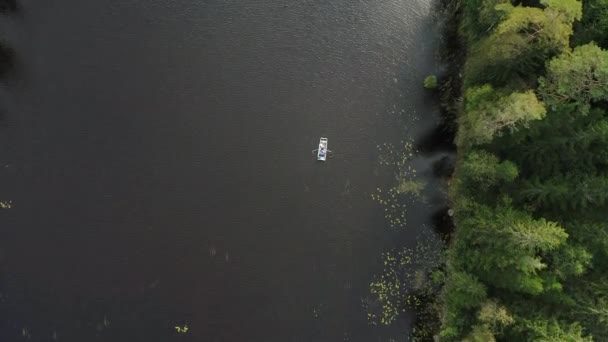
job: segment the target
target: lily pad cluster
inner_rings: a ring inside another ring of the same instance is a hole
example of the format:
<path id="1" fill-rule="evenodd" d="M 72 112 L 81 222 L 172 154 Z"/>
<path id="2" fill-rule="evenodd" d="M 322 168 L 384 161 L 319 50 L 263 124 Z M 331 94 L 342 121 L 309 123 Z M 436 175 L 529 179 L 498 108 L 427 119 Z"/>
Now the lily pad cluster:
<path id="1" fill-rule="evenodd" d="M 438 269 L 443 263 L 444 258 L 443 247 L 444 243 L 441 239 L 430 234 L 420 237 L 415 248 L 404 248 L 384 253 L 382 257 L 383 263 L 383 270 L 370 285 L 370 292 L 373 298 L 363 302 L 367 312 L 368 322 L 373 325 L 389 325 L 397 319 L 400 313 L 409 308 L 418 311 L 423 305 L 423 299 L 426 293 L 435 287 Z"/>
<path id="2" fill-rule="evenodd" d="M 375 193 L 371 194 L 371 198 L 376 201 L 384 207 L 384 215 L 388 222 L 391 228 L 400 227 L 404 228 L 406 225 L 406 212 L 407 206 L 401 195 L 396 187 L 393 187 L 383 192 L 381 188 L 377 188 Z"/>
<path id="3" fill-rule="evenodd" d="M 184 326 L 180 326 L 178 325 L 174 327 L 177 333 L 180 334 L 185 334 L 187 333 L 189 329 L 187 324 L 182 325 Z"/>
<path id="4" fill-rule="evenodd" d="M 391 228 L 402 227 L 406 227 L 406 211 L 408 203 L 409 195 L 420 196 L 420 192 L 424 188 L 424 184 L 415 180 L 416 174 L 416 170 L 411 166 L 409 162 L 416 152 L 411 141 L 401 141 L 400 146 L 396 146 L 390 143 L 384 143 L 377 146 L 379 153 L 379 163 L 393 168 L 394 175 L 396 181 L 392 186 L 385 190 L 377 188 L 375 192 L 371 194 L 371 198 L 376 201 L 384 207 L 384 214 Z"/>
<path id="5" fill-rule="evenodd" d="M 12 208 L 12 201 L 0 201 L 0 208 L 3 209 L 8 209 Z"/>
<path id="6" fill-rule="evenodd" d="M 385 143 L 377 145 L 377 148 L 379 153 L 380 165 L 384 165 L 395 166 L 400 169 L 406 167 L 408 163 L 414 155 L 416 151 L 413 145 L 413 141 L 403 141 L 403 139 L 397 147 L 391 143 Z"/>

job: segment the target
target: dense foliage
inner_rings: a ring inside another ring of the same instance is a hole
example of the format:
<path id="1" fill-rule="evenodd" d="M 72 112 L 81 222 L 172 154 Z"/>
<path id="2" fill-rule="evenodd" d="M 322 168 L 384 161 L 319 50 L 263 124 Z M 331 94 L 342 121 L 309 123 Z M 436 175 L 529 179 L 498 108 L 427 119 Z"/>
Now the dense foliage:
<path id="1" fill-rule="evenodd" d="M 462 5 L 461 34 L 469 47 L 464 76 L 464 99 L 456 142 L 459 149 L 458 165 L 450 187 L 456 227 L 451 243 L 446 268 L 447 274 L 440 302 L 443 306 L 439 339 L 450 341 L 608 341 L 608 50 L 608 0 L 544 0 L 519 3 L 502 0 L 463 0 Z"/>

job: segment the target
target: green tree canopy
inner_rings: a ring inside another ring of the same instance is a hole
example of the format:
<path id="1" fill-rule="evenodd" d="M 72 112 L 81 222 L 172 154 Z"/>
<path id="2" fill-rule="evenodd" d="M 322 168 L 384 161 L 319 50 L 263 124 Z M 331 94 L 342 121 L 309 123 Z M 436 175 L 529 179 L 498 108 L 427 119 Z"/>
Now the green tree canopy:
<path id="1" fill-rule="evenodd" d="M 505 327 L 513 324 L 514 320 L 513 316 L 509 313 L 505 306 L 501 305 L 494 299 L 489 299 L 484 302 L 481 307 L 478 314 L 478 320 L 488 327 L 491 331 L 495 333 L 500 331 Z"/>
<path id="2" fill-rule="evenodd" d="M 447 290 L 453 294 L 449 297 L 451 305 L 466 308 L 473 308 L 479 306 L 486 297 L 486 287 L 481 283 L 471 274 L 464 272 L 453 272 L 451 277 L 448 282 L 447 286 Z"/>
<path id="3" fill-rule="evenodd" d="M 591 342 L 594 340 L 590 337 L 584 336 L 582 328 L 579 323 L 568 323 L 560 322 L 554 319 L 539 318 L 533 319 L 527 319 L 523 320 L 520 328 L 525 336 L 527 335 L 526 341 L 547 342 Z"/>
<path id="4" fill-rule="evenodd" d="M 572 26 L 574 21 L 581 18 L 581 2 L 576 0 L 546 0 L 542 3 L 547 7 L 543 9 L 531 7 L 514 6 L 510 3 L 501 3 L 494 7 L 504 14 L 500 18 L 506 17 L 497 26 L 493 33 L 474 46 L 466 66 L 467 73 L 470 83 L 475 84 L 490 82 L 501 85 L 516 74 L 526 78 L 537 72 L 543 65 L 545 60 L 569 48 L 569 41 L 573 31 Z"/>
<path id="5" fill-rule="evenodd" d="M 522 165 L 523 172 L 527 174 L 545 178 L 558 174 L 569 172 L 583 173 L 588 172 L 598 172 L 606 169 L 608 165 L 608 120 L 602 119 L 596 119 L 588 123 L 570 122 L 563 124 L 549 124 L 539 129 L 539 136 L 532 141 L 526 141 L 516 148 L 511 148 L 509 155 Z"/>
<path id="6" fill-rule="evenodd" d="M 477 145 L 491 142 L 494 136 L 502 134 L 505 129 L 513 131 L 520 127 L 526 127 L 530 121 L 542 119 L 546 113 L 543 103 L 538 100 L 533 91 L 527 91 L 522 93 L 516 92 L 505 96 L 497 92 L 489 85 L 469 89 L 466 94 L 466 111 L 460 119 L 461 126 L 457 140 L 459 146 Z"/>
<path id="7" fill-rule="evenodd" d="M 487 325 L 474 325 L 470 334 L 461 341 L 464 342 L 494 342 L 496 341 L 495 337 L 493 333 Z"/>
<path id="8" fill-rule="evenodd" d="M 549 179 L 544 180 L 539 178 L 533 178 L 524 182 L 519 193 L 520 198 L 535 207 L 546 210 L 561 211 L 571 209 L 583 209 L 591 207 L 604 207 L 608 202 L 608 178 L 601 176 L 594 176 L 574 174 L 570 174 L 565 176 L 559 176 Z"/>
<path id="9" fill-rule="evenodd" d="M 454 252 L 459 254 L 459 263 L 455 265 L 477 276 L 486 283 L 504 289 L 533 294 L 541 293 L 544 289 L 541 271 L 547 268 L 547 264 L 543 259 L 543 255 L 557 248 L 564 243 L 568 235 L 560 226 L 553 222 L 542 219 L 534 219 L 527 213 L 513 209 L 507 203 L 493 208 L 478 203 L 469 205 L 466 212 L 460 212 L 459 215 L 466 216 L 458 221 L 460 230 Z"/>
<path id="10" fill-rule="evenodd" d="M 539 89 L 545 102 L 552 107 L 556 107 L 571 104 L 575 104 L 579 106 L 582 113 L 587 115 L 592 101 L 608 101 L 608 52 L 591 43 L 575 48 L 573 52 L 564 53 L 550 61 L 547 66 L 547 75 L 539 79 L 540 85 Z"/>
<path id="11" fill-rule="evenodd" d="M 485 191 L 494 186 L 504 182 L 511 182 L 517 177 L 518 173 L 516 165 L 509 161 L 504 161 L 500 162 L 496 156 L 483 150 L 473 151 L 466 155 L 461 167 L 461 178 L 464 182 L 463 186 L 467 189 L 475 189 L 475 193 L 480 189 Z"/>
<path id="12" fill-rule="evenodd" d="M 463 9 L 465 13 L 462 18 L 461 29 L 466 36 L 468 38 L 472 41 L 478 40 L 478 39 L 491 33 L 493 28 L 495 28 L 505 16 L 504 12 L 498 11 L 495 9 L 496 5 L 509 2 L 507 0 L 471 0 L 463 3 Z"/>
<path id="13" fill-rule="evenodd" d="M 594 41 L 600 46 L 604 48 L 608 48 L 608 0 L 586 0 L 583 4 L 584 9 L 583 12 L 583 17 L 576 33 L 575 32 L 576 41 L 583 44 Z"/>

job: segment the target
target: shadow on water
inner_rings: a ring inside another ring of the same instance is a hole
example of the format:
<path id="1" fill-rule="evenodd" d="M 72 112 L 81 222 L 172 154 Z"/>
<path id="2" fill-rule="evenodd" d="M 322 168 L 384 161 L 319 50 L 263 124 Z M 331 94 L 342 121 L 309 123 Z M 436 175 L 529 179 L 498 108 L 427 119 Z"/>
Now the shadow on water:
<path id="1" fill-rule="evenodd" d="M 424 154 L 428 154 L 436 152 L 448 152 L 455 153 L 456 149 L 454 142 L 454 135 L 449 128 L 444 125 L 439 125 L 432 130 L 428 133 L 420 138 L 416 143 L 416 149 Z"/>
<path id="2" fill-rule="evenodd" d="M 435 231 L 447 240 L 453 231 L 454 225 L 450 215 L 449 198 L 447 192 L 447 185 L 455 170 L 456 156 L 456 147 L 453 142 L 453 136 L 443 126 L 439 126 L 418 141 L 417 149 L 428 156 L 434 156 L 430 162 L 429 172 L 437 187 L 444 190 L 438 191 L 439 195 L 435 196 L 434 207 L 431 216 L 431 221 Z"/>
<path id="3" fill-rule="evenodd" d="M 454 229 L 454 224 L 451 216 L 449 215 L 450 209 L 447 205 L 435 211 L 432 215 L 432 219 L 433 225 L 438 233 L 444 238 L 449 238 Z"/>
<path id="4" fill-rule="evenodd" d="M 16 0 L 0 0 L 0 13 L 4 13 L 13 12 L 18 10 L 18 5 Z"/>
<path id="5" fill-rule="evenodd" d="M 16 55 L 15 50 L 6 44 L 6 42 L 0 41 L 0 78 L 4 78 L 8 76 L 15 69 L 16 61 Z"/>
<path id="6" fill-rule="evenodd" d="M 455 168 L 455 154 L 446 154 L 438 160 L 433 163 L 433 175 L 436 177 L 446 178 L 450 177 L 453 173 Z"/>
<path id="7" fill-rule="evenodd" d="M 15 73 L 16 67 L 16 54 L 14 49 L 6 44 L 6 42 L 0 41 L 0 82 L 4 81 L 11 77 L 11 75 Z M 3 128 L 5 124 L 5 119 L 7 112 L 6 106 L 8 102 L 6 89 L 2 88 L 0 91 L 0 124 Z"/>
<path id="8" fill-rule="evenodd" d="M 17 62 L 15 49 L 9 45 L 8 41 L 0 40 L 0 81 L 9 78 L 15 71 Z M 19 7 L 17 0 L 0 0 L 0 14 L 8 15 L 12 12 L 18 11 Z M 5 110 L 6 100 L 4 94 L 0 94 L 0 121 L 3 122 L 6 115 L 6 108 Z"/>

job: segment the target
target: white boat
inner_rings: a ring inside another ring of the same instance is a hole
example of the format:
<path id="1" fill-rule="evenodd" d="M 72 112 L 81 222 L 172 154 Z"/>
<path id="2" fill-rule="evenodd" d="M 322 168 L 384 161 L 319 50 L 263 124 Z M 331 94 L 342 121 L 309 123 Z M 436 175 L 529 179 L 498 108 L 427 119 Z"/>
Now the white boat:
<path id="1" fill-rule="evenodd" d="M 327 150 L 328 143 L 328 139 L 326 138 L 321 137 L 320 139 L 319 146 L 317 153 L 317 160 L 322 161 L 326 161 L 327 157 L 328 149 Z"/>

